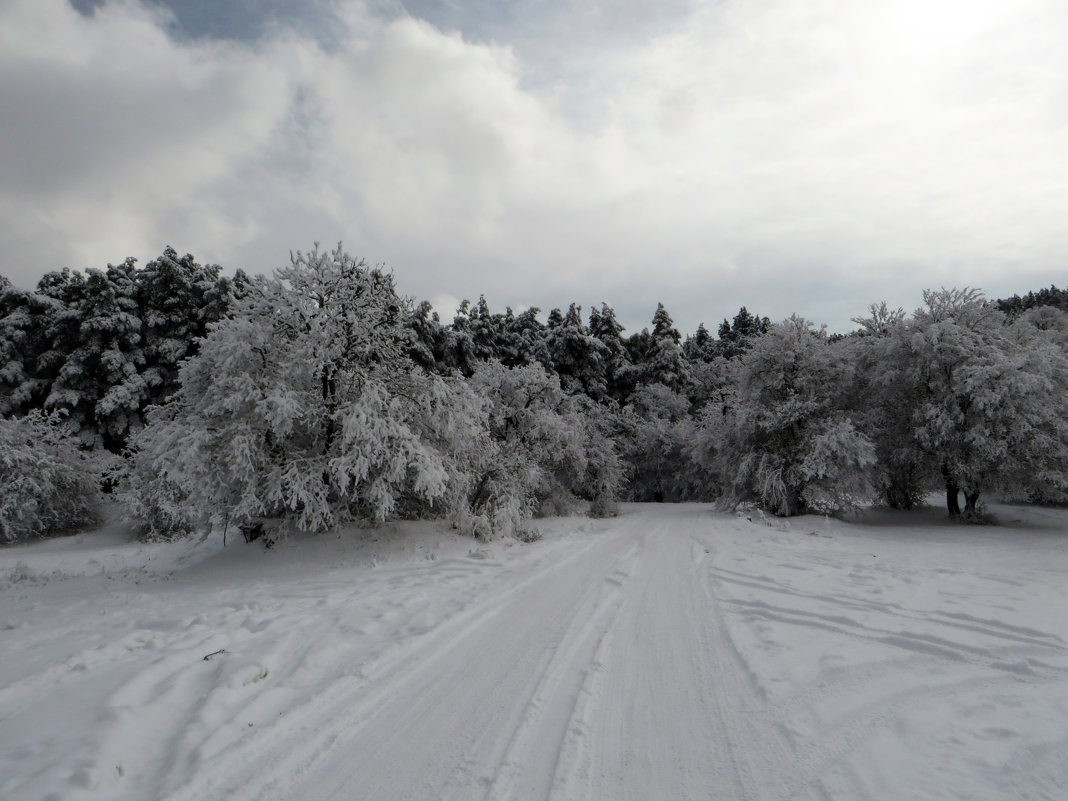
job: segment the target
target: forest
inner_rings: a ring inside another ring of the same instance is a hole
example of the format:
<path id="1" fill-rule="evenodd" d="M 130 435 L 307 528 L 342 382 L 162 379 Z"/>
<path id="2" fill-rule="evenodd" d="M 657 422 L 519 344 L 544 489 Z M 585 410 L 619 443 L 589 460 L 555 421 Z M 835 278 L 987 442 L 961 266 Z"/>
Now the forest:
<path id="1" fill-rule="evenodd" d="M 985 521 L 981 499 L 992 492 L 1011 500 L 1050 504 L 1068 501 L 1068 293 L 1055 287 L 992 302 L 973 288 L 929 289 L 911 314 L 876 302 L 854 320 L 855 331 L 836 335 L 797 315 L 776 323 L 742 308 L 712 334 L 703 324 L 684 338 L 661 303 L 646 329 L 626 335 L 610 306 L 553 308 L 543 323 L 538 309 L 493 311 L 484 298 L 463 302 L 451 321 L 397 292 L 393 275 L 337 249 L 314 247 L 269 276 L 225 273 L 170 248 L 140 268 L 132 258 L 102 270 L 52 272 L 28 292 L 0 276 L 0 543 L 60 534 L 92 524 L 106 495 L 119 502 L 145 538 L 173 538 L 210 529 L 280 537 L 290 530 L 325 531 L 346 522 L 440 517 L 475 538 L 530 537 L 532 518 L 555 514 L 612 515 L 618 501 L 714 501 L 729 509 L 746 503 L 770 515 L 843 514 L 872 503 L 907 510 L 943 490 L 947 514 L 966 522 Z"/>

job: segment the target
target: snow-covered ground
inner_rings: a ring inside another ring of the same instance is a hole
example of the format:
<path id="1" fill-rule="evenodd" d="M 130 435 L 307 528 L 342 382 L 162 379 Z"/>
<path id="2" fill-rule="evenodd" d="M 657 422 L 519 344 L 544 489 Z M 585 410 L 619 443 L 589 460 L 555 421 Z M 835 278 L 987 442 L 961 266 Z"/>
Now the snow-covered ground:
<path id="1" fill-rule="evenodd" d="M 616 520 L 544 520 L 542 542 L 476 544 L 433 524 L 412 524 L 291 541 L 271 549 L 214 541 L 151 545 L 127 543 L 118 529 L 0 550 L 0 798 L 210 801 L 214 799 L 876 799 L 1068 799 L 1068 512 L 1001 507 L 1002 527 L 949 526 L 937 511 L 873 515 L 853 524 L 811 517 L 786 522 L 717 514 L 706 506 L 629 506 Z"/>

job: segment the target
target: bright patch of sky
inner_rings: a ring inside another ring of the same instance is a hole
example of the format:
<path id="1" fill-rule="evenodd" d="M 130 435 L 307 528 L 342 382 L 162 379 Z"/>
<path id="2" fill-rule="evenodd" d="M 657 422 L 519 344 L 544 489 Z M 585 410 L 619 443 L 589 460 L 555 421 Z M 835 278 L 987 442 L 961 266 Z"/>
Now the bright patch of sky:
<path id="1" fill-rule="evenodd" d="M 469 3 L 245 0 L 150 3 L 131 0 L 0 0 L 0 273 L 27 287 L 51 269 L 101 267 L 131 255 L 148 261 L 168 245 L 227 267 L 265 273 L 287 261 L 288 251 L 343 240 L 348 251 L 394 269 L 403 292 L 443 303 L 484 293 L 493 308 L 611 303 L 630 331 L 645 325 L 661 300 L 684 332 L 732 315 L 740 305 L 777 320 L 795 311 L 840 331 L 873 300 L 914 308 L 924 287 L 977 285 L 997 297 L 1068 280 L 1068 6 L 1053 0 L 747 0 L 593 3 L 482 0 Z"/>

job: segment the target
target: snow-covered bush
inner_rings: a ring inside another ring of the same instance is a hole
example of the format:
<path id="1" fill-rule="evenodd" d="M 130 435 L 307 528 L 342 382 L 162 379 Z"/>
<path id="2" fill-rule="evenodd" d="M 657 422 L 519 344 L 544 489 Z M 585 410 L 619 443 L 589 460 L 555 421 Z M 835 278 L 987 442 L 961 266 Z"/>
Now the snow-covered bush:
<path id="1" fill-rule="evenodd" d="M 446 409 L 458 394 L 441 379 L 415 373 L 404 328 L 405 302 L 396 295 L 392 277 L 353 259 L 339 248 L 332 252 L 299 253 L 272 279 L 258 278 L 247 287 L 228 318 L 213 325 L 197 356 L 181 365 L 180 390 L 150 416 L 150 424 L 136 439 L 136 469 L 144 479 L 132 510 L 141 516 L 149 534 L 164 535 L 210 524 L 244 525 L 259 518 L 281 518 L 284 526 L 319 532 L 356 517 L 384 520 L 409 505 L 445 502 L 452 462 L 438 441 L 443 422 L 458 418 Z"/>
<path id="2" fill-rule="evenodd" d="M 568 396 L 561 388 L 558 378 L 538 366 L 507 368 L 495 361 L 482 364 L 471 379 L 474 390 L 487 400 L 491 451 L 472 469 L 474 474 L 467 508 L 486 530 L 503 534 L 520 533 L 531 516 L 572 512 L 579 501 L 588 501 L 591 514 L 612 514 L 621 479 L 621 466 L 613 444 L 602 429 L 601 409 L 594 402 Z"/>
<path id="3" fill-rule="evenodd" d="M 0 542 L 10 542 L 36 537 L 60 535 L 99 522 L 100 493 L 98 464 L 87 454 L 80 451 L 77 441 L 64 432 L 56 419 L 35 412 L 19 419 L 0 419 Z"/>
<path id="4" fill-rule="evenodd" d="M 694 421 L 690 411 L 690 403 L 685 396 L 663 384 L 638 385 L 621 416 L 621 424 L 618 436 L 627 467 L 627 498 L 636 501 L 662 501 L 675 502 L 702 497 L 706 488 L 699 478 L 700 471 L 694 463 L 690 445 L 694 435 Z"/>

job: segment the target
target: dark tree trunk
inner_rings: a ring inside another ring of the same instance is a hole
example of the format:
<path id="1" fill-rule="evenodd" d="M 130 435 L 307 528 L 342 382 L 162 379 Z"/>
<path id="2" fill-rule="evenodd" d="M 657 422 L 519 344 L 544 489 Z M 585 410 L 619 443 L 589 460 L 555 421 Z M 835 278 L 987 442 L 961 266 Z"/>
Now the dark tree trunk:
<path id="1" fill-rule="evenodd" d="M 960 517 L 961 513 L 958 496 L 959 494 L 959 488 L 955 480 L 951 477 L 947 468 L 943 465 L 942 473 L 945 480 L 947 507 L 950 516 L 955 518 Z"/>
<path id="2" fill-rule="evenodd" d="M 977 504 L 980 493 L 976 491 L 974 492 L 965 492 L 965 499 L 966 503 L 965 508 L 965 516 L 970 519 L 975 517 L 977 513 Z"/>

